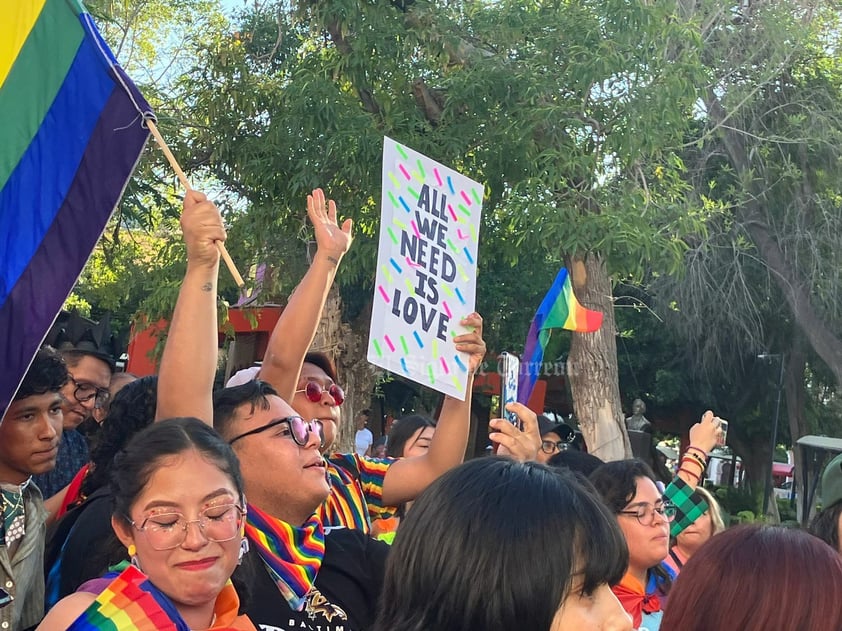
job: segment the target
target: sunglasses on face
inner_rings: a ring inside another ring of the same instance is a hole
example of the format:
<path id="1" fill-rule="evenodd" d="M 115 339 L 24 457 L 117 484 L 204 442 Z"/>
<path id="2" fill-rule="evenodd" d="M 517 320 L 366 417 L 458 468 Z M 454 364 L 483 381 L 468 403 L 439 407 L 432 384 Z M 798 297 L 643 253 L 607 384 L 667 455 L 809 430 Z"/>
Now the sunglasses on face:
<path id="1" fill-rule="evenodd" d="M 331 384 L 326 390 L 320 383 L 313 381 L 308 381 L 305 388 L 294 391 L 297 393 L 303 392 L 309 401 L 316 403 L 321 401 L 325 390 L 332 398 L 337 406 L 341 405 L 345 399 L 345 394 L 341 387 L 336 384 Z"/>
<path id="2" fill-rule="evenodd" d="M 302 447 L 308 446 L 309 438 L 309 434 L 314 433 L 318 435 L 320 440 L 320 444 L 324 444 L 324 436 L 322 422 L 318 420 L 306 422 L 299 416 L 290 416 L 285 418 L 275 419 L 264 425 L 240 434 L 229 441 L 229 445 L 233 445 L 234 442 L 250 435 L 261 433 L 272 428 L 283 424 L 287 425 L 290 436 L 296 444 Z"/>

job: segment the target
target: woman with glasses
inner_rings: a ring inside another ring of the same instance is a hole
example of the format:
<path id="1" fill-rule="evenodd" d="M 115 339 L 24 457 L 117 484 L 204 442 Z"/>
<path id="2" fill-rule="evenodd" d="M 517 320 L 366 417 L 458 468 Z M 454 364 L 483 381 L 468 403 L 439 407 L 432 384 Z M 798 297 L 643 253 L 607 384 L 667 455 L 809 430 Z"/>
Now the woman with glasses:
<path id="1" fill-rule="evenodd" d="M 244 537 L 245 501 L 239 464 L 230 446 L 209 426 L 195 418 L 163 420 L 140 432 L 117 458 L 112 470 L 111 485 L 114 501 L 112 528 L 131 559 L 132 564 L 82 585 L 77 592 L 61 600 L 49 613 L 38 629 L 100 629 L 104 619 L 121 629 L 130 621 L 134 628 L 153 628 L 183 631 L 202 629 L 255 629 L 248 618 L 239 615 L 239 600 L 229 578 L 247 550 Z"/>
<path id="2" fill-rule="evenodd" d="M 627 571 L 621 582 L 612 589 L 627 612 L 632 615 L 634 628 L 649 631 L 657 631 L 663 614 L 663 607 L 674 577 L 673 572 L 662 563 L 669 553 L 670 525 L 676 514 L 675 506 L 665 500 L 656 483 L 656 479 L 651 469 L 640 460 L 625 460 L 603 464 L 589 477 L 610 511 L 615 515 L 628 547 L 629 559 Z"/>

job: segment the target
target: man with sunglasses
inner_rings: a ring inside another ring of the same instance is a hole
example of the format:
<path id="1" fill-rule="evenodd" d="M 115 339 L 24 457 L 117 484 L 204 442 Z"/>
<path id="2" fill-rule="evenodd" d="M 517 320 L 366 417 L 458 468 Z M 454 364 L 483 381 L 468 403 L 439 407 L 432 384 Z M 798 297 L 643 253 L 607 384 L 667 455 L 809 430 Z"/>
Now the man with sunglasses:
<path id="1" fill-rule="evenodd" d="M 299 414 L 268 384 L 255 380 L 211 395 L 217 360 L 216 286 L 220 258 L 215 242 L 225 239 L 218 212 L 200 193 L 192 191 L 186 195 L 182 223 L 187 249 L 188 267 L 171 322 L 159 374 L 157 418 L 192 416 L 214 423 L 214 427 L 231 444 L 240 459 L 246 495 L 249 501 L 246 532 L 252 550 L 238 579 L 249 581 L 251 599 L 246 612 L 259 629 L 316 629 L 334 631 L 368 628 L 373 623 L 387 547 L 355 529 L 326 527 L 318 512 L 330 493 L 326 464 L 319 450 L 323 439 L 318 423 Z M 456 338 L 457 348 L 471 353 L 471 368 L 475 370 L 484 353 L 479 315 L 465 321 L 477 330 Z M 467 402 L 450 403 L 451 407 L 464 407 L 444 423 L 451 435 L 462 435 L 459 460 L 468 434 Z M 328 387 L 322 398 L 331 397 L 334 406 L 339 391 Z M 417 474 L 415 465 L 406 460 L 406 477 Z M 432 480 L 422 473 L 416 482 L 425 486 Z M 400 498 L 400 480 L 394 480 L 393 493 Z M 442 446 L 439 459 L 447 452 Z"/>
<path id="2" fill-rule="evenodd" d="M 272 333 L 262 364 L 258 370 L 250 369 L 250 377 L 268 382 L 303 418 L 322 420 L 325 436 L 322 452 L 329 456 L 328 470 L 332 483 L 331 495 L 322 510 L 325 525 L 358 528 L 369 533 L 372 520 L 391 517 L 399 505 L 412 500 L 434 480 L 451 468 L 461 463 L 467 446 L 470 415 L 470 395 L 465 402 L 446 396 L 438 421 L 436 434 L 428 454 L 410 459 L 374 459 L 354 453 L 335 454 L 332 447 L 341 423 L 341 408 L 345 396 L 338 384 L 335 366 L 327 355 L 310 350 L 339 264 L 352 243 L 351 221 L 347 220 L 339 227 L 335 202 L 326 199 L 322 190 L 316 189 L 308 199 L 308 215 L 314 227 L 317 250 L 310 267 L 292 295 Z M 485 354 L 481 317 L 474 312 L 459 323 L 471 332 L 460 337 L 460 350 L 468 353 L 471 374 L 478 368 Z M 466 391 L 471 392 L 472 380 Z"/>
<path id="3" fill-rule="evenodd" d="M 0 594 L 0 630 L 7 631 L 29 629 L 39 622 L 44 612 L 44 575 L 43 571 L 47 513 L 40 490 L 33 480 L 33 475 L 45 473 L 54 467 L 62 429 L 62 389 L 68 379 L 67 370 L 60 356 L 53 349 L 45 348 L 38 351 L 11 404 L 0 422 L 0 587 L 7 595 Z"/>
<path id="4" fill-rule="evenodd" d="M 247 582 L 249 597 L 246 612 L 257 628 L 286 630 L 311 629 L 335 631 L 367 628 L 372 624 L 385 561 L 385 546 L 354 530 L 344 529 L 326 530 L 315 513 L 329 493 L 325 462 L 319 450 L 322 440 L 318 423 L 304 419 L 265 382 L 253 381 L 211 394 L 216 364 L 217 329 L 216 292 L 219 258 L 216 242 L 226 238 L 218 212 L 203 195 L 191 190 L 185 198 L 182 225 L 187 248 L 187 270 L 171 322 L 159 372 L 157 418 L 194 416 L 212 423 L 232 446 L 240 461 L 248 504 L 246 533 L 251 549 L 235 576 L 235 583 Z"/>
<path id="5" fill-rule="evenodd" d="M 64 416 L 64 427 L 56 465 L 50 473 L 36 477 L 36 481 L 45 498 L 51 498 L 64 489 L 78 472 L 89 460 L 89 444 L 83 433 L 77 430 L 82 423 L 90 422 L 95 423 L 91 416 L 96 408 L 106 405 L 110 396 L 109 389 L 112 373 L 114 369 L 113 339 L 107 317 L 98 323 L 81 316 L 75 311 L 61 312 L 48 334 L 44 343 L 58 350 L 65 362 L 70 377 L 62 392 L 65 401 Z"/>

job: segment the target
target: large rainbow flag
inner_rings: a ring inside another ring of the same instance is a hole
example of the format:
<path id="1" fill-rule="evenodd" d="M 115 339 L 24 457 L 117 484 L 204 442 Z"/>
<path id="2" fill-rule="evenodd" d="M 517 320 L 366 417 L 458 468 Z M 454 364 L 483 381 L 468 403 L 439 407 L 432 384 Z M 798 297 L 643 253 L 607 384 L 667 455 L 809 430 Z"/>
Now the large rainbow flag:
<path id="1" fill-rule="evenodd" d="M 536 312 L 528 333 L 521 363 L 518 390 L 518 401 L 524 404 L 528 402 L 542 365 L 544 352 L 550 338 L 551 330 L 560 328 L 578 332 L 594 332 L 602 326 L 603 313 L 583 308 L 574 295 L 570 278 L 566 268 L 561 268 L 552 285 Z"/>
<path id="2" fill-rule="evenodd" d="M 0 417 L 5 412 L 34 355 L 78 277 L 123 192 L 143 150 L 148 134 L 142 120 L 153 117 L 151 109 L 117 62 L 79 0 L 5 0 L 0 21 L 0 109 L 4 119 L 0 129 Z"/>

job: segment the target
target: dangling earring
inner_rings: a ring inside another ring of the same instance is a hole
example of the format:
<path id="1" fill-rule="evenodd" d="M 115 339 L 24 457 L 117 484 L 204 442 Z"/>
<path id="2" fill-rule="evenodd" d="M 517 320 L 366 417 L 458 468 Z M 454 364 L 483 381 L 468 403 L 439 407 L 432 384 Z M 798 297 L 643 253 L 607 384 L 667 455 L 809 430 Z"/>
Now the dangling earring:
<path id="1" fill-rule="evenodd" d="M 249 543 L 247 538 L 241 539 L 238 561 L 238 565 L 242 564 L 244 556 L 248 553 L 249 549 Z"/>
<path id="2" fill-rule="evenodd" d="M 127 549 L 128 555 L 129 555 L 131 564 L 139 570 L 141 569 L 139 560 L 136 555 L 137 552 L 135 544 L 130 544 Z"/>

